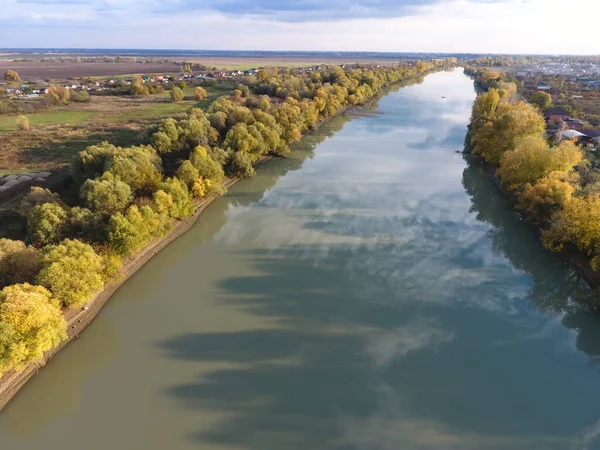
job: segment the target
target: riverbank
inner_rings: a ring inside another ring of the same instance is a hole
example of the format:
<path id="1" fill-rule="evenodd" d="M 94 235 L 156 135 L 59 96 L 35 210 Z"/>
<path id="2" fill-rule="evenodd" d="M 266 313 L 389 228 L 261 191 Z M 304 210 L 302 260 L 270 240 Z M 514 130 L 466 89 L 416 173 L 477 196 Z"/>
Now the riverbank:
<path id="1" fill-rule="evenodd" d="M 138 254 L 128 260 L 122 267 L 115 279 L 104 287 L 83 309 L 67 309 L 64 313 L 67 324 L 68 338 L 58 346 L 49 351 L 42 360 L 31 363 L 22 370 L 6 374 L 0 381 L 0 410 L 13 398 L 29 379 L 48 363 L 57 353 L 80 334 L 92 321 L 106 303 L 117 290 L 146 263 L 154 256 L 164 248 L 191 228 L 195 223 L 204 209 L 220 196 L 214 195 L 197 203 L 191 216 L 181 221 L 176 221 L 172 229 L 163 237 L 154 240 Z M 241 177 L 226 180 L 223 187 L 228 188 L 241 179 Z M 261 164 L 267 159 L 263 159 L 257 165 Z"/>
<path id="2" fill-rule="evenodd" d="M 63 312 L 67 323 L 68 338 L 57 347 L 49 351 L 43 359 L 29 364 L 22 370 L 7 373 L 0 380 L 0 411 L 16 395 L 23 386 L 61 350 L 87 327 L 110 298 L 119 288 L 147 262 L 161 250 L 190 229 L 194 224 L 206 207 L 210 205 L 220 195 L 214 195 L 200 201 L 194 205 L 194 211 L 191 216 L 183 220 L 175 220 L 173 228 L 164 236 L 154 240 L 140 252 L 125 262 L 114 280 L 106 285 L 83 309 L 70 309 Z M 313 129 L 317 129 L 334 118 L 343 115 L 347 115 L 351 118 L 364 116 L 372 112 L 363 106 L 377 101 L 396 86 L 401 87 L 415 83 L 418 79 L 430 73 L 426 73 L 385 87 L 362 105 L 348 105 L 331 116 L 319 121 Z M 229 188 L 244 177 L 237 177 L 226 180 L 223 184 L 225 188 Z M 272 158 L 268 156 L 264 156 L 255 164 L 255 168 Z"/>

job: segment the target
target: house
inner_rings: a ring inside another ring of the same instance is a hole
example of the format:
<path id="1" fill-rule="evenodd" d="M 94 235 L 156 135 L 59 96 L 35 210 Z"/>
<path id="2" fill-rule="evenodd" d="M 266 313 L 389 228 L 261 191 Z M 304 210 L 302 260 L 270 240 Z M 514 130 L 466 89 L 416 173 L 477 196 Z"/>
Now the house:
<path id="1" fill-rule="evenodd" d="M 585 125 L 585 122 L 581 120 L 570 118 L 561 121 L 560 124 L 561 128 L 567 130 L 571 130 L 582 131 Z"/>
<path id="2" fill-rule="evenodd" d="M 558 122 L 562 120 L 565 120 L 570 118 L 570 114 L 565 110 L 562 108 L 555 108 L 546 112 L 546 117 L 548 121 Z"/>
<path id="3" fill-rule="evenodd" d="M 539 91 L 548 91 L 552 89 L 552 87 L 544 83 L 539 83 L 536 85 L 536 89 Z"/>
<path id="4" fill-rule="evenodd" d="M 591 144 L 595 147 L 599 146 L 600 144 L 600 130 L 594 129 L 585 129 L 587 130 L 582 130 L 581 132 L 584 136 L 581 137 L 581 141 L 585 143 Z"/>
<path id="5" fill-rule="evenodd" d="M 557 134 L 557 139 L 558 141 L 567 140 L 579 140 L 586 135 L 578 131 L 574 130 L 565 130 L 558 133 Z"/>

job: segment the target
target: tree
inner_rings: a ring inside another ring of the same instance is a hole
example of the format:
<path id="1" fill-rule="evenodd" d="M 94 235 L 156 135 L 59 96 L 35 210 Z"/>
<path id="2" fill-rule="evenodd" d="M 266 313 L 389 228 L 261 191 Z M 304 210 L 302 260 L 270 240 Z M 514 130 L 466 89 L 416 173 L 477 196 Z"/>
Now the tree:
<path id="1" fill-rule="evenodd" d="M 191 200 L 191 197 L 185 184 L 177 178 L 169 178 L 159 185 L 159 191 L 155 192 L 155 196 L 161 191 L 170 195 L 172 199 L 172 203 L 167 213 L 171 217 L 179 219 L 189 216 L 193 211 Z"/>
<path id="2" fill-rule="evenodd" d="M 197 146 L 190 155 L 190 161 L 194 167 L 198 170 L 198 173 L 203 179 L 212 181 L 216 185 L 221 185 L 224 178 L 224 172 L 222 166 L 210 156 L 205 147 Z"/>
<path id="3" fill-rule="evenodd" d="M 161 160 L 152 147 L 146 146 L 140 147 L 133 147 L 126 149 L 126 153 L 122 155 L 116 155 L 112 160 L 107 162 L 105 166 L 108 173 L 112 174 L 115 178 L 129 185 L 136 197 L 149 195 L 156 190 L 158 184 L 162 181 L 161 164 Z"/>
<path id="4" fill-rule="evenodd" d="M 10 84 L 14 83 L 18 83 L 22 81 L 21 78 L 17 72 L 12 70 L 7 70 L 4 75 L 4 78 L 6 82 Z"/>
<path id="5" fill-rule="evenodd" d="M 80 307 L 91 299 L 93 294 L 104 286 L 104 280 L 103 276 L 104 270 L 103 261 L 90 245 L 77 240 L 65 239 L 60 244 L 48 246 L 42 251 L 42 268 L 37 280 L 39 284 L 49 289 L 58 300 L 66 307 Z"/>
<path id="6" fill-rule="evenodd" d="M 17 117 L 16 122 L 17 129 L 23 131 L 28 131 L 31 129 L 29 120 L 26 116 L 22 115 L 21 115 Z"/>
<path id="7" fill-rule="evenodd" d="M 106 166 L 118 155 L 125 155 L 127 151 L 120 147 L 117 147 L 107 142 L 104 142 L 98 145 L 93 145 L 88 147 L 84 150 L 76 155 L 71 165 L 71 172 L 77 184 L 83 184 L 86 179 L 91 179 L 96 178 L 102 175 L 106 169 Z"/>
<path id="8" fill-rule="evenodd" d="M 543 232 L 543 239 L 545 244 L 552 250 L 561 250 L 565 244 L 573 244 L 590 256 L 593 256 L 592 265 L 596 270 L 600 261 L 599 255 L 600 245 L 600 194 L 595 193 L 583 198 L 579 197 L 572 197 L 554 216 L 552 222 L 551 227 Z"/>
<path id="9" fill-rule="evenodd" d="M 170 92 L 170 97 L 173 102 L 179 102 L 183 100 L 184 98 L 184 93 L 182 89 L 178 87 L 173 87 L 171 91 Z"/>
<path id="10" fill-rule="evenodd" d="M 0 288 L 6 286 L 24 282 L 33 283 L 41 267 L 37 249 L 29 246 L 26 246 L 24 242 L 1 238 L 0 241 Z"/>
<path id="11" fill-rule="evenodd" d="M 18 210 L 20 214 L 27 216 L 30 212 L 33 207 L 46 203 L 54 203 L 62 205 L 62 202 L 57 194 L 52 192 L 47 189 L 35 186 L 30 188 L 30 192 L 24 196 L 21 202 Z"/>
<path id="12" fill-rule="evenodd" d="M 196 100 L 200 101 L 205 99 L 207 95 L 207 91 L 202 87 L 196 87 L 195 89 L 194 96 L 195 100 Z"/>
<path id="13" fill-rule="evenodd" d="M 66 327 L 66 322 L 57 303 L 52 297 L 50 292 L 41 286 L 35 286 L 25 283 L 6 287 L 0 291 L 0 374 L 12 369 L 20 369 L 28 362 L 43 357 L 44 353 L 58 345 L 67 338 Z"/>
<path id="14" fill-rule="evenodd" d="M 547 110 L 547 109 L 551 108 L 552 104 L 552 96 L 545 92 L 538 91 L 533 93 L 529 98 L 529 102 L 539 107 L 543 111 Z"/>
<path id="15" fill-rule="evenodd" d="M 571 198 L 574 191 L 573 186 L 569 183 L 562 180 L 556 176 L 551 176 L 539 180 L 533 185 L 526 185 L 522 193 L 519 195 L 517 207 L 525 213 L 529 220 L 537 224 L 542 226 L 546 224 L 555 212 L 562 210 Z"/>
<path id="16" fill-rule="evenodd" d="M 542 136 L 545 131 L 545 121 L 537 109 L 526 103 L 520 101 L 515 103 L 499 102 L 493 117 L 471 136 L 471 141 L 474 153 L 482 156 L 488 162 L 492 164 L 498 164 L 503 154 L 507 151 L 514 150 L 523 138 L 530 136 Z"/>
<path id="17" fill-rule="evenodd" d="M 136 205 L 129 207 L 125 214 L 118 213 L 111 217 L 108 228 L 109 242 L 111 246 L 119 255 L 126 256 L 140 250 L 151 240 L 155 237 L 162 235 L 168 229 L 169 225 L 165 215 L 161 215 L 147 205 L 138 208 Z"/>
<path id="18" fill-rule="evenodd" d="M 83 185 L 81 189 L 80 194 L 86 205 L 92 210 L 108 216 L 124 209 L 132 201 L 132 193 L 129 185 L 117 179 L 109 172 L 98 179 L 88 179 Z"/>
<path id="19" fill-rule="evenodd" d="M 165 132 L 159 131 L 154 133 L 152 137 L 152 144 L 160 154 L 171 152 L 173 148 L 173 143 L 169 137 Z"/>
<path id="20" fill-rule="evenodd" d="M 250 157 L 244 152 L 236 152 L 231 163 L 232 167 L 232 172 L 237 176 L 246 177 L 250 177 L 254 176 L 255 172 Z"/>
<path id="21" fill-rule="evenodd" d="M 48 87 L 46 95 L 48 102 L 53 105 L 63 105 L 68 103 L 70 98 L 70 93 L 69 89 L 63 86 L 53 85 Z"/>
<path id="22" fill-rule="evenodd" d="M 199 177 L 199 172 L 192 164 L 189 160 L 185 160 L 180 166 L 177 170 L 175 174 L 177 178 L 187 185 L 188 189 L 191 189 L 194 184 Z"/>
<path id="23" fill-rule="evenodd" d="M 136 76 L 133 81 L 130 87 L 130 94 L 134 96 L 147 96 L 150 94 L 148 86 L 145 85 L 143 80 L 140 76 Z"/>
<path id="24" fill-rule="evenodd" d="M 58 242 L 64 235 L 68 219 L 67 211 L 60 205 L 56 203 L 46 203 L 32 207 L 29 213 L 27 223 L 27 240 L 35 245 L 42 246 Z"/>
<path id="25" fill-rule="evenodd" d="M 518 189 L 527 184 L 532 184 L 545 177 L 552 172 L 570 172 L 582 160 L 582 155 L 579 149 L 570 141 L 565 141 L 551 150 L 545 139 L 538 136 L 530 136 L 523 139 L 513 151 L 505 152 L 501 159 L 498 174 L 509 189 Z"/>

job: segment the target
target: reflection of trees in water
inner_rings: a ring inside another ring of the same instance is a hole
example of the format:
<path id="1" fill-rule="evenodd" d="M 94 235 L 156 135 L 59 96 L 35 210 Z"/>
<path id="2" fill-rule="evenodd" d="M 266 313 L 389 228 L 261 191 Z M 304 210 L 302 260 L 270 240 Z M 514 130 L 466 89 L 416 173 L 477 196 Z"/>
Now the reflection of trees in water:
<path id="1" fill-rule="evenodd" d="M 232 206 L 247 206 L 260 201 L 266 192 L 274 187 L 279 179 L 289 173 L 300 169 L 306 159 L 313 159 L 315 147 L 342 129 L 348 121 L 346 117 L 339 115 L 324 123 L 316 130 L 306 135 L 298 142 L 292 145 L 292 152 L 284 158 L 275 158 L 267 161 L 256 170 L 256 177 L 242 180 L 231 187 L 226 195 L 213 201 L 201 215 L 191 229 L 173 243 L 161 251 L 160 257 L 154 258 L 136 276 L 143 277 L 144 283 L 135 283 L 135 288 L 129 289 L 129 284 L 120 288 L 127 293 L 117 297 L 122 300 L 143 302 L 151 298 L 156 287 L 162 280 L 163 275 L 188 253 L 203 243 L 212 239 L 222 228 L 226 224 L 228 209 Z M 149 275 L 145 272 L 146 268 L 150 271 Z M 193 245 L 188 244 L 193 241 Z"/>
<path id="2" fill-rule="evenodd" d="M 317 146 L 328 138 L 333 137 L 335 133 L 341 130 L 348 121 L 345 116 L 339 115 L 325 122 L 317 129 L 307 134 L 298 142 L 292 145 L 292 152 L 284 158 L 276 158 L 268 161 L 257 169 L 257 173 L 255 177 L 240 182 L 233 186 L 225 197 L 226 205 L 246 206 L 261 200 L 265 192 L 273 188 L 279 179 L 289 173 L 300 169 L 306 159 L 312 159 L 314 155 L 314 150 Z"/>
<path id="3" fill-rule="evenodd" d="M 468 164 L 463 174 L 463 184 L 472 202 L 471 211 L 477 214 L 477 219 L 492 226 L 490 234 L 494 249 L 505 256 L 516 268 L 530 275 L 532 279 L 531 298 L 537 306 L 553 314 L 563 315 L 562 325 L 578 331 L 577 348 L 594 360 L 600 358 L 600 317 L 596 312 L 588 311 L 585 307 L 593 294 L 579 275 L 570 268 L 568 264 L 546 250 L 533 230 L 520 220 L 519 216 L 512 207 L 502 196 L 498 189 L 491 181 L 484 168 L 475 160 L 469 156 L 465 156 Z"/>

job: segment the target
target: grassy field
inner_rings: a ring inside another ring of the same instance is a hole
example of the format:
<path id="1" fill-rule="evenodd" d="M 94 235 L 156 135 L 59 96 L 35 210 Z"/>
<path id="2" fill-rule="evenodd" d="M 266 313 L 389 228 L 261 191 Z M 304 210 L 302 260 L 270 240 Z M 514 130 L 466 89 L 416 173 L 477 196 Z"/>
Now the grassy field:
<path id="1" fill-rule="evenodd" d="M 57 110 L 34 114 L 28 114 L 24 115 L 29 119 L 31 127 L 50 125 L 78 125 L 92 118 L 96 113 L 92 111 L 72 110 L 67 110 L 59 109 Z M 12 115 L 10 116 L 0 116 L 0 132 L 17 131 L 16 120 L 16 116 Z"/>
<path id="2" fill-rule="evenodd" d="M 73 103 L 66 106 L 50 108 L 36 114 L 24 114 L 30 119 L 31 131 L 18 131 L 16 125 L 17 115 L 0 116 L 0 174 L 37 170 L 55 169 L 64 166 L 70 162 L 73 155 L 91 145 L 107 141 L 119 146 L 138 145 L 149 142 L 149 130 L 162 119 L 188 112 L 192 108 L 207 108 L 216 97 L 230 93 L 234 87 L 233 81 L 205 87 L 208 94 L 204 101 L 193 100 L 194 87 L 185 88 L 185 101 L 175 103 L 170 101 L 168 91 L 159 95 L 143 98 L 104 96 L 93 96 L 90 103 Z"/>

